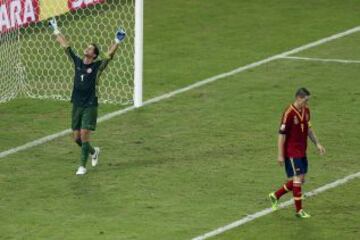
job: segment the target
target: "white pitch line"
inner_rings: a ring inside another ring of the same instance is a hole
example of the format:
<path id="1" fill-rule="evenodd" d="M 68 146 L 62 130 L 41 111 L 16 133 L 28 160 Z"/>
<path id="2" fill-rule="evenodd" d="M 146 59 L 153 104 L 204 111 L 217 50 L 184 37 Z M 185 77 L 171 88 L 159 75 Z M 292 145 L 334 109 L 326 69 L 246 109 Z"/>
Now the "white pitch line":
<path id="1" fill-rule="evenodd" d="M 285 57 L 328 42 L 335 40 L 360 31 L 360 26 L 358 26 L 340 33 L 338 33 L 322 39 L 293 49 L 267 58 L 244 66 L 235 69 L 228 72 L 217 75 L 197 82 L 188 86 L 165 94 L 148 100 L 143 103 L 143 107 L 169 98 L 170 98 L 176 95 L 202 86 L 221 79 L 238 74 L 238 73 L 257 67 L 275 60 L 280 59 Z M 9 155 L 40 145 L 58 138 L 70 133 L 72 130 L 68 129 L 57 133 L 32 141 L 20 146 L 1 152 L 0 153 L 0 158 L 3 158 Z M 99 118 L 98 121 L 101 122 L 106 121 L 115 117 L 136 109 L 134 106 L 132 106 L 127 108 L 112 112 L 105 115 Z"/>
<path id="2" fill-rule="evenodd" d="M 332 59 L 314 58 L 304 57 L 290 56 L 286 56 L 281 58 L 283 58 L 283 59 L 300 60 L 309 61 L 324 62 L 328 62 L 341 63 L 350 64 L 354 63 L 359 64 L 360 62 L 360 60 L 352 60 L 336 59 Z"/>
<path id="3" fill-rule="evenodd" d="M 275 211 L 271 208 L 267 208 L 252 214 L 248 215 L 245 217 L 241 219 L 229 224 L 197 237 L 196 237 L 191 240 L 204 240 L 215 236 L 240 226 L 252 221 L 256 219 L 267 215 Z M 337 187 L 346 183 L 353 179 L 358 178 L 360 177 L 360 172 L 357 172 L 357 173 L 349 175 L 343 178 L 327 184 L 322 186 L 307 193 L 305 195 L 307 198 L 315 196 L 320 193 L 324 192 L 330 189 Z M 289 206 L 293 204 L 293 200 L 289 200 L 280 204 L 279 203 L 279 208 L 284 208 Z"/>

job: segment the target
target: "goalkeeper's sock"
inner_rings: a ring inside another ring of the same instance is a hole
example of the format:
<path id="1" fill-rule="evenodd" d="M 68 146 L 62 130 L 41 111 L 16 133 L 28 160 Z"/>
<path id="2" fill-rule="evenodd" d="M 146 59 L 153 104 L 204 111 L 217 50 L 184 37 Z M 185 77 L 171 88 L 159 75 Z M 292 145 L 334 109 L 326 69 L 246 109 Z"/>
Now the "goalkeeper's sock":
<path id="1" fill-rule="evenodd" d="M 75 141 L 78 146 L 82 147 L 82 143 L 81 139 L 76 139 Z"/>
<path id="2" fill-rule="evenodd" d="M 89 145 L 89 153 L 93 155 L 95 153 L 95 149 L 91 146 L 89 142 L 87 142 Z M 82 143 L 81 139 L 76 139 L 75 141 L 78 146 L 82 147 Z"/>
<path id="3" fill-rule="evenodd" d="M 293 182 L 294 181 L 290 180 L 285 184 L 282 186 L 284 187 L 282 187 L 277 191 L 275 193 L 276 198 L 278 199 L 282 196 L 288 192 L 293 190 Z"/>
<path id="4" fill-rule="evenodd" d="M 90 143 L 90 142 L 88 142 L 89 146 L 89 152 L 92 156 L 95 152 L 94 146 L 93 148 Z"/>
<path id="5" fill-rule="evenodd" d="M 81 151 L 80 167 L 81 166 L 86 167 L 86 164 L 89 156 L 90 146 L 89 142 L 82 142 Z"/>

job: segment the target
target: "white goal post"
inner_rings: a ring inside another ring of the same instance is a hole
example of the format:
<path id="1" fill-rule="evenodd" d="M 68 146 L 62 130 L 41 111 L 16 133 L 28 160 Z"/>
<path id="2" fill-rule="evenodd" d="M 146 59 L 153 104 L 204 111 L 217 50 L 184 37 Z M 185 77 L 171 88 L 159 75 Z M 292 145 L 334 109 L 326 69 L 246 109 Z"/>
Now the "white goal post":
<path id="1" fill-rule="evenodd" d="M 97 44 L 100 48 L 100 58 L 114 39 L 115 33 L 118 27 L 125 29 L 127 36 L 112 61 L 102 75 L 98 86 L 99 102 L 128 105 L 133 104 L 137 107 L 142 106 L 143 80 L 143 0 L 0 0 L 0 102 L 8 101 L 16 97 L 25 97 L 41 99 L 69 100 L 73 84 L 74 69 L 63 50 L 56 41 L 48 25 L 49 18 L 56 17 L 60 30 L 69 39 L 71 46 L 80 57 L 84 48 L 91 43 Z"/>
<path id="2" fill-rule="evenodd" d="M 143 0 L 135 0 L 135 49 L 134 60 L 135 64 L 134 79 L 134 103 L 135 107 L 141 107 L 143 103 L 143 25 L 144 5 Z"/>

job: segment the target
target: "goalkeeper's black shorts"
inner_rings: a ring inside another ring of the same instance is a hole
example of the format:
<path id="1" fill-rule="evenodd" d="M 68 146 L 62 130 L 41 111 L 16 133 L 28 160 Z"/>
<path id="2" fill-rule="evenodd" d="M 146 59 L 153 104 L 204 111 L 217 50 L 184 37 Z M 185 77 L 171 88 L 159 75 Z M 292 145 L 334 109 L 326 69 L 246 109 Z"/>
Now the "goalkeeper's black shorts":
<path id="1" fill-rule="evenodd" d="M 96 130 L 97 116 L 97 108 L 96 106 L 88 107 L 80 107 L 73 105 L 72 112 L 72 130 L 76 130 L 85 129 L 94 131 Z"/>

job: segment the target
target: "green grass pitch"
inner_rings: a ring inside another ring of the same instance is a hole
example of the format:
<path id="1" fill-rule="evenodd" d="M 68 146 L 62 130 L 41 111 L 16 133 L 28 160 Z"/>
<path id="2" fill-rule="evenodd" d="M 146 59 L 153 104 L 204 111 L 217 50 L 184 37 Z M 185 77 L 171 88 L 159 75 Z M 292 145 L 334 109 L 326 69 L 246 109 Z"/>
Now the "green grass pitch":
<path id="1" fill-rule="evenodd" d="M 0 239 L 103 240 L 183 240 L 192 238 L 268 207 L 267 194 L 281 185 L 285 179 L 284 170 L 276 165 L 276 149 L 277 129 L 281 113 L 292 98 L 295 89 L 304 85 L 312 91 L 312 123 L 317 134 L 329 152 L 325 157 L 318 157 L 313 146 L 309 147 L 310 170 L 304 190 L 309 191 L 337 179 L 359 171 L 360 89 L 358 82 L 360 71 L 359 64 L 326 63 L 280 59 L 152 105 L 134 111 L 100 124 L 93 138 L 93 144 L 102 147 L 101 164 L 83 177 L 75 177 L 79 156 L 79 149 L 68 136 L 0 159 Z M 299 2 L 294 0 L 254 1 L 229 0 L 223 1 L 145 0 L 145 48 L 144 81 L 145 100 L 206 78 L 357 26 L 360 21 L 358 2 L 351 0 L 311 0 Z M 360 204 L 358 194 L 360 180 L 356 180 L 304 201 L 304 207 L 314 216 L 308 220 L 297 220 L 292 206 L 273 213 L 213 238 L 226 240 L 251 239 L 359 239 Z M 41 100 L 17 99 L 0 105 L 0 152 L 69 127 L 70 103 Z M 351 35 L 300 53 L 296 56 L 360 60 L 359 33 Z M 120 108 L 113 105 L 101 105 L 100 110 L 101 115 Z"/>

